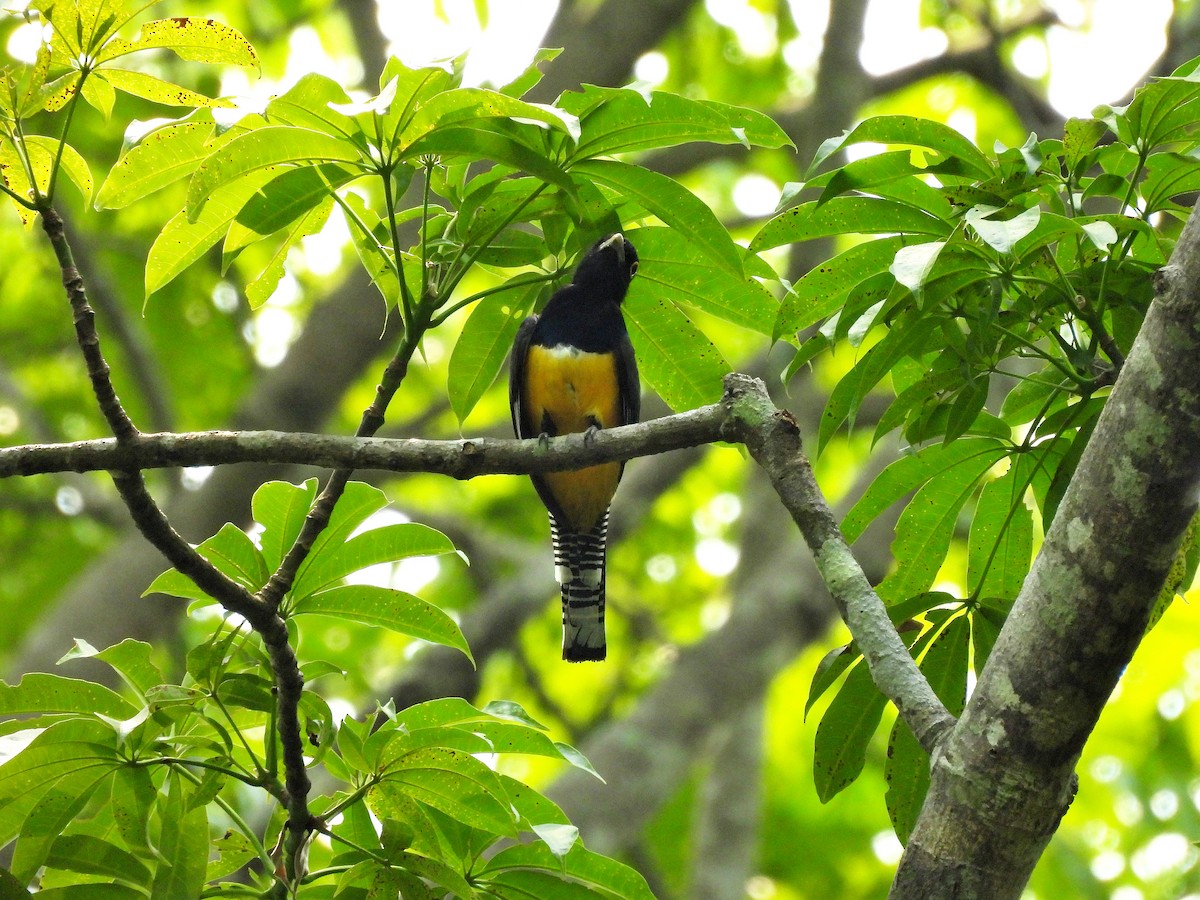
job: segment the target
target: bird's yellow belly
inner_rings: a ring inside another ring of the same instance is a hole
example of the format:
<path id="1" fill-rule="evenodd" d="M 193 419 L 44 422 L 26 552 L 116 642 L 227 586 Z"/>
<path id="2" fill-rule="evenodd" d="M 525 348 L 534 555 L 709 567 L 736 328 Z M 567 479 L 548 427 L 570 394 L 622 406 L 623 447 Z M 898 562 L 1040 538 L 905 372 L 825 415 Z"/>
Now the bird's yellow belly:
<path id="1" fill-rule="evenodd" d="M 534 345 L 529 351 L 522 402 L 535 429 L 541 430 L 547 416 L 552 424 L 551 434 L 582 433 L 593 425 L 610 428 L 620 423 L 620 400 L 614 354 L 589 353 L 566 347 L 547 348 Z M 577 531 L 586 532 L 593 528 L 610 504 L 620 476 L 620 464 L 607 463 L 575 471 L 548 473 L 542 476 L 568 520 L 565 524 Z"/>

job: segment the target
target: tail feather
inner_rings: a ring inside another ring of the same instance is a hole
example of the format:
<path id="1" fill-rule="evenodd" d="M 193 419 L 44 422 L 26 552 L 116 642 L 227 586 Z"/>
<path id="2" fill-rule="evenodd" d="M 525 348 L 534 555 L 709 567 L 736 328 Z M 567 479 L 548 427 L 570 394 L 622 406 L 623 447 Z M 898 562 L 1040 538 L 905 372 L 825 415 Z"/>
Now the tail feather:
<path id="1" fill-rule="evenodd" d="M 581 533 L 561 529 L 551 515 L 551 532 L 554 549 L 556 579 L 561 586 L 563 621 L 563 659 L 571 662 L 603 660 L 606 654 L 604 617 L 605 607 L 605 557 L 608 517 L 607 510 L 591 532 Z"/>

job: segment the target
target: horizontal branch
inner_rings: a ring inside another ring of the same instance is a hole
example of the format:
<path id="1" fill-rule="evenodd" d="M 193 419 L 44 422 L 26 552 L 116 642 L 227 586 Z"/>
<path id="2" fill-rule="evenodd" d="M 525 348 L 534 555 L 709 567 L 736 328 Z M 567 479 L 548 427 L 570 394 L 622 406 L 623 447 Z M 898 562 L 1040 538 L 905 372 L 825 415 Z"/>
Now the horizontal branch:
<path id="1" fill-rule="evenodd" d="M 119 442 L 108 439 L 67 444 L 31 445 L 0 450 L 0 478 L 53 472 L 107 470 L 126 473 L 148 468 L 219 465 L 248 462 L 315 465 L 329 468 L 433 473 L 463 479 L 490 474 L 522 474 L 569 469 L 723 441 L 745 444 L 753 458 L 763 467 L 814 554 L 828 588 L 863 653 L 877 686 L 896 706 L 923 746 L 931 750 L 954 721 L 918 670 L 889 619 L 886 609 L 853 557 L 816 482 L 791 415 L 774 407 L 761 381 L 742 375 L 729 375 L 721 403 L 646 422 L 584 434 L 521 441 L 486 438 L 447 441 L 340 437 L 279 432 L 207 432 L 187 434 L 136 434 Z"/>
<path id="2" fill-rule="evenodd" d="M 366 438 L 272 431 L 220 431 L 140 434 L 126 440 L 102 439 L 68 443 L 36 444 L 0 449 L 0 478 L 61 472 L 124 471 L 159 468 L 213 466 L 248 462 L 440 474 L 462 479 L 491 474 L 525 474 L 566 469 L 660 453 L 734 438 L 726 433 L 729 414 L 726 404 L 715 404 L 672 416 L 597 432 L 590 436 L 572 434 L 543 441 L 484 438 L 444 440 Z"/>

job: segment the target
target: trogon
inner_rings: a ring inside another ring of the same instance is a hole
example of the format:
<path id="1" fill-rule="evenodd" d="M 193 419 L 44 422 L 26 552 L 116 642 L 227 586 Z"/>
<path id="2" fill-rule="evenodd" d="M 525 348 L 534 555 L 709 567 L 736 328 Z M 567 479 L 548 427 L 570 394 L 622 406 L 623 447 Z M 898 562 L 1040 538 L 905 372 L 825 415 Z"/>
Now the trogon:
<path id="1" fill-rule="evenodd" d="M 620 308 L 639 263 L 635 248 L 621 233 L 598 240 L 584 255 L 570 283 L 554 293 L 540 315 L 529 316 L 519 328 L 511 355 L 509 397 L 516 436 L 526 438 L 584 432 L 637 422 L 640 411 L 640 385 L 635 357 Z M 615 461 L 578 470 L 531 476 L 535 489 L 549 512 L 557 583 L 561 585 L 564 660 L 574 662 L 605 659 L 605 558 L 609 507 L 624 467 Z"/>

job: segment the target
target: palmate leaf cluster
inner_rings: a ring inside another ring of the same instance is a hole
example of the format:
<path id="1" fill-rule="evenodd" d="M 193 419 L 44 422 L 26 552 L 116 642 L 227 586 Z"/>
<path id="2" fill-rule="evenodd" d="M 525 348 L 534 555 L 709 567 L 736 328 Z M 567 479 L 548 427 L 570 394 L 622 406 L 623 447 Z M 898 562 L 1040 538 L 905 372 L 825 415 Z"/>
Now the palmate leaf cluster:
<path id="1" fill-rule="evenodd" d="M 565 95 L 554 105 L 532 104 L 519 97 L 537 83 L 546 53 L 523 75 L 501 90 L 460 87 L 459 67 L 408 70 L 394 59 L 384 71 L 378 96 L 353 102 L 341 86 L 321 75 L 308 75 L 257 113 L 224 127 L 206 109 L 147 134 L 124 154 L 98 192 L 98 205 L 119 208 L 184 177 L 190 178 L 185 208 L 169 221 L 150 251 L 146 273 L 147 296 L 163 287 L 219 242 L 227 267 L 250 245 L 265 240 L 272 248 L 267 264 L 250 279 L 245 292 L 252 305 L 263 304 L 279 284 L 288 252 L 303 238 L 319 230 L 336 205 L 349 223 L 359 259 L 383 295 L 418 332 L 470 307 L 449 366 L 449 393 L 455 413 L 463 420 L 497 375 L 522 319 L 545 303 L 586 247 L 599 237 L 639 223 L 636 244 L 650 274 L 638 281 L 628 300 L 629 322 L 644 378 L 676 410 L 714 401 L 729 365 L 688 314 L 693 309 L 770 335 L 778 304 L 759 280 L 771 271 L 738 246 L 706 205 L 671 178 L 611 156 L 700 140 L 780 148 L 789 140 L 769 118 L 748 110 L 666 94 L 591 87 Z M 468 273 L 492 285 L 467 294 L 461 288 Z"/>
<path id="2" fill-rule="evenodd" d="M 131 639 L 100 651 L 81 642 L 63 659 L 93 658 L 109 665 L 124 683 L 124 692 L 60 675 L 27 674 L 16 686 L 0 685 L 0 715 L 33 717 L 7 720 L 0 731 L 25 737 L 28 746 L 0 769 L 0 842 L 16 841 L 12 866 L 0 876 L 11 891 L 35 881 L 50 896 L 174 897 L 258 895 L 268 887 L 279 861 L 269 842 L 238 813 L 245 789 L 281 792 L 275 697 L 267 660 L 258 638 L 235 621 L 222 621 L 207 641 L 188 652 L 185 677 L 177 684 L 163 677 L 149 645 Z M 302 666 L 306 687 L 299 705 L 311 767 L 333 785 L 309 800 L 326 833 L 309 852 L 306 896 L 410 897 L 650 897 L 642 878 L 624 865 L 589 852 L 560 809 L 538 792 L 480 761 L 501 754 L 529 754 L 561 760 L 596 774 L 577 750 L 554 740 L 518 704 L 500 701 L 479 709 L 460 699 L 436 700 L 398 711 L 386 705 L 366 719 L 336 718 L 319 692 L 321 680 L 342 675 L 337 666 L 311 659 Z M 455 551 L 446 536 L 415 522 L 360 528 L 388 502 L 378 489 L 353 483 L 288 596 L 288 624 L 300 629 L 307 614 L 337 617 L 470 652 L 457 626 L 446 613 L 411 594 L 385 587 L 342 583 L 344 576 L 379 563 Z M 316 494 L 315 478 L 301 487 L 272 481 L 255 493 L 254 510 L 261 534 L 257 544 L 231 525 L 198 547 L 222 572 L 256 590 L 298 532 Z M 204 606 L 214 602 L 173 570 L 158 578 L 146 594 L 174 594 Z M 284 819 L 277 811 L 265 833 L 279 835 Z M 211 841 L 209 825 L 227 828 L 223 837 Z M 247 863 L 259 873 L 246 882 Z"/>
<path id="3" fill-rule="evenodd" d="M 1140 89 L 1126 108 L 1099 108 L 1095 118 L 1068 120 L 1062 140 L 1031 137 L 1020 147 L 998 147 L 989 155 L 943 124 L 901 116 L 871 118 L 821 146 L 805 183 L 788 186 L 786 207 L 761 229 L 749 247 L 756 251 L 826 236 L 866 235 L 797 281 L 781 305 L 774 334 L 799 343 L 787 377 L 828 349 L 849 344 L 856 359 L 830 392 L 817 437 L 818 451 L 856 415 L 869 393 L 890 386 L 892 399 L 875 423 L 874 440 L 898 431 L 908 452 L 878 476 L 842 522 L 851 542 L 883 511 L 908 498 L 895 530 L 893 570 L 877 588 L 926 676 L 952 714 L 965 705 L 969 669 L 981 670 L 1027 573 L 1039 539 L 1053 518 L 1153 294 L 1152 273 L 1165 263 L 1188 208 L 1176 199 L 1200 187 L 1199 83 L 1194 62 Z M 820 720 L 813 769 L 819 795 L 828 800 L 858 777 L 885 706 L 854 644 L 833 650 L 818 668 L 810 690 L 808 709 L 849 671 Z M 886 767 L 888 810 L 901 841 L 912 828 L 928 784 L 928 759 L 901 720 L 891 729 Z M 1159 613 L 1196 569 L 1194 532 L 1159 603 Z M 943 576 L 962 585 L 965 594 L 938 589 L 955 536 L 965 536 L 966 554 Z M 879 152 L 821 171 L 836 153 L 867 142 L 885 145 Z"/>
<path id="4" fill-rule="evenodd" d="M 145 284 L 148 298 L 220 242 L 226 268 L 260 241 L 272 250 L 245 290 L 252 307 L 271 297 L 299 240 L 320 230 L 336 206 L 350 225 L 358 256 L 412 342 L 459 310 L 470 308 L 450 369 L 454 409 L 463 418 L 494 379 L 521 318 L 544 302 L 593 239 L 638 224 L 643 258 L 664 268 L 631 303 L 631 321 L 647 381 L 679 408 L 714 399 L 728 365 L 688 315 L 687 306 L 770 333 L 778 303 L 757 280 L 770 272 L 736 245 L 708 207 L 677 183 L 612 155 L 699 140 L 779 147 L 788 140 L 766 116 L 727 105 L 593 87 L 544 106 L 520 98 L 541 77 L 536 65 L 501 91 L 461 87 L 459 65 L 412 70 L 392 60 L 376 97 L 356 99 L 328 78 L 308 75 L 257 113 L 223 120 L 209 110 L 231 105 L 111 63 L 135 51 L 166 49 L 185 59 L 253 66 L 254 52 L 235 31 L 210 20 L 168 19 L 145 23 L 132 41 L 118 36 L 137 12 L 118 2 L 33 6 L 52 27 L 35 66 L 5 70 L 4 187 L 27 223 L 53 204 L 60 170 L 90 197 L 92 177 L 68 142 L 71 116 L 80 97 L 108 116 L 114 89 L 196 112 L 156 128 L 125 150 L 95 194 L 98 208 L 120 208 L 186 179 L 186 198 L 149 250 Z M 287 799 L 272 662 L 260 639 L 238 618 L 216 616 L 210 638 L 189 652 L 183 678 L 166 678 L 147 644 L 129 641 L 99 651 L 82 643 L 63 660 L 84 656 L 108 664 L 125 683 L 121 692 L 61 675 L 31 675 L 2 691 L 0 711 L 20 747 L 0 768 L 0 843 L 13 844 L 13 866 L 1 875 L 7 894 L 33 887 L 46 896 L 167 897 L 274 893 L 299 861 L 283 859 Z M 304 896 L 648 897 L 645 880 L 624 865 L 591 853 L 554 803 L 485 762 L 505 753 L 543 756 L 593 771 L 578 751 L 554 741 L 517 704 L 442 700 L 357 719 L 334 715 L 318 688 L 342 670 L 321 660 L 302 660 L 299 709 L 308 764 L 326 786 L 307 798 L 318 832 L 305 852 Z M 379 490 L 350 483 L 279 606 L 295 646 L 309 616 L 331 617 L 471 653 L 453 617 L 410 593 L 349 578 L 369 566 L 455 551 L 447 537 L 416 522 L 367 527 L 386 502 Z M 295 541 L 318 493 L 314 480 L 301 486 L 270 482 L 255 493 L 255 537 L 229 524 L 196 548 L 201 556 L 250 594 L 261 590 Z M 215 601 L 174 569 L 157 578 L 147 591 L 190 599 L 198 616 Z M 274 798 L 266 826 L 246 821 L 247 793 Z M 57 138 L 29 134 L 30 118 L 59 126 Z M 470 294 L 460 289 L 468 274 L 493 285 Z M 724 286 L 721 296 L 703 288 L 708 280 Z M 671 292 L 673 265 L 683 292 Z"/>

